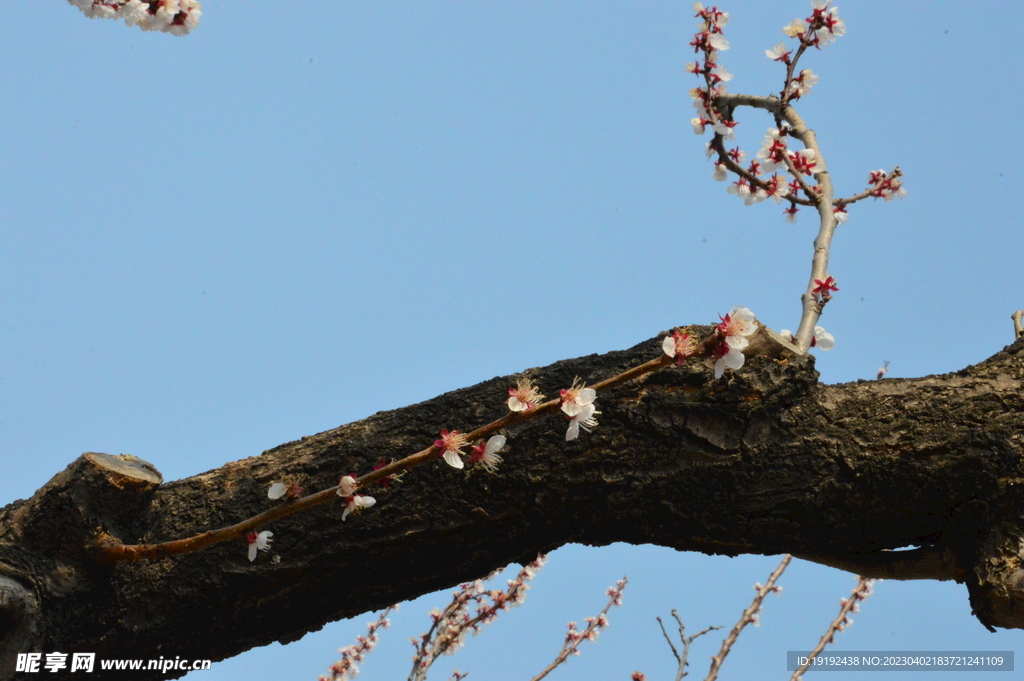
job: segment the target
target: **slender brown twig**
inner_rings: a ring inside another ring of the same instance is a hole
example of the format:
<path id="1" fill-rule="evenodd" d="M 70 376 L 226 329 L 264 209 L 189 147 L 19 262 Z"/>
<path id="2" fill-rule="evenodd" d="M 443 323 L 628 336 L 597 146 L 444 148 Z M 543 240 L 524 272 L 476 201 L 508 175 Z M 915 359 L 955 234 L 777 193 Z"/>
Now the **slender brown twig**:
<path id="1" fill-rule="evenodd" d="M 873 585 L 876 580 L 860 576 L 858 584 L 853 590 L 849 599 L 840 600 L 841 607 L 838 615 L 829 626 L 813 651 L 809 654 L 807 659 L 792 675 L 790 681 L 798 681 L 813 662 L 816 657 L 822 652 L 826 645 L 833 643 L 835 634 L 851 624 L 853 620 L 848 616 L 852 612 L 859 612 L 859 602 L 864 600 L 871 595 Z"/>
<path id="2" fill-rule="evenodd" d="M 622 593 L 628 581 L 625 576 L 607 591 L 611 599 L 598 616 L 586 618 L 588 626 L 582 633 L 576 630 L 575 622 L 569 622 L 569 631 L 563 644 L 562 649 L 553 662 L 530 681 L 540 681 L 556 668 L 565 662 L 571 654 L 579 654 L 578 647 L 583 640 L 596 640 L 599 631 L 608 626 L 607 613 L 612 606 L 621 605 Z"/>
<path id="3" fill-rule="evenodd" d="M 285 517 L 325 503 L 343 499 L 338 495 L 339 485 L 335 486 L 283 503 L 264 512 L 229 526 L 204 532 L 191 537 L 154 544 L 124 545 L 109 534 L 102 534 L 95 545 L 100 562 L 113 562 L 158 559 L 200 550 L 216 544 L 242 537 L 249 532 Z M 469 433 L 466 438 L 472 442 L 488 437 L 505 428 L 559 411 L 561 400 L 557 398 L 543 403 L 530 410 L 510 413 Z M 438 459 L 443 452 L 438 446 L 431 446 L 359 477 L 356 482 L 358 488 L 364 488 L 385 478 Z M 589 386 L 598 392 L 605 391 L 644 375 L 673 364 L 675 360 L 664 353 L 654 359 Z M 699 344 L 691 357 L 696 358 L 710 356 L 720 337 L 714 331 Z"/>
<path id="4" fill-rule="evenodd" d="M 723 663 L 742 630 L 749 624 L 757 622 L 757 617 L 766 594 L 776 591 L 775 583 L 786 569 L 793 557 L 787 554 L 772 573 L 763 587 L 759 588 L 757 594 L 749 606 L 743 612 L 740 618 L 723 642 L 718 654 L 712 657 L 712 663 L 705 681 L 714 681 L 717 677 Z"/>

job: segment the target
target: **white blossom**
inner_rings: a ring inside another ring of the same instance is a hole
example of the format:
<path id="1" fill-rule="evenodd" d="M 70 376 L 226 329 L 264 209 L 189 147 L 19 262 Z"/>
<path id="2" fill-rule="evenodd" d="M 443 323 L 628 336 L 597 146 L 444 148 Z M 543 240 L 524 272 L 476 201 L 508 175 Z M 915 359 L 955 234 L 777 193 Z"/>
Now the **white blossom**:
<path id="1" fill-rule="evenodd" d="M 272 531 L 263 531 L 259 533 L 251 532 L 246 536 L 248 547 L 248 558 L 250 562 L 254 561 L 257 555 L 258 551 L 267 551 L 270 547 L 270 542 L 273 536 Z"/>

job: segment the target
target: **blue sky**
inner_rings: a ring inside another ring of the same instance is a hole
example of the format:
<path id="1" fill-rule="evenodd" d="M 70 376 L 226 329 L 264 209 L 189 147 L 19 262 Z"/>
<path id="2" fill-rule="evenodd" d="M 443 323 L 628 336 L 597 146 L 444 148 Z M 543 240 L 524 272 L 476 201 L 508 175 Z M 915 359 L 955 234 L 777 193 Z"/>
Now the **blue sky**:
<path id="1" fill-rule="evenodd" d="M 27 497 L 84 451 L 131 453 L 154 463 L 168 480 L 192 475 L 290 440 L 490 378 L 582 354 L 625 348 L 678 324 L 711 322 L 735 305 L 747 305 L 772 328 L 796 328 L 816 228 L 807 215 L 791 226 L 773 203 L 746 207 L 715 181 L 689 124 L 693 19 L 688 2 L 296 3 L 207 2 L 199 29 L 184 39 L 87 19 L 63 1 L 0 6 L 0 401 L 1 501 Z M 817 363 L 825 383 L 871 378 L 884 359 L 893 378 L 947 372 L 983 360 L 1012 340 L 1011 311 L 1024 306 L 1020 266 L 1024 249 L 1013 192 L 1020 184 L 1024 8 L 1006 3 L 983 11 L 960 4 L 840 2 L 849 34 L 803 63 L 822 79 L 798 109 L 817 134 L 841 195 L 859 192 L 870 170 L 902 166 L 910 196 L 901 202 L 857 204 L 836 236 L 830 269 L 841 288 L 821 321 L 838 341 Z M 528 679 L 557 653 L 566 623 L 599 612 L 606 587 L 629 574 L 625 604 L 611 613 L 612 628 L 553 678 L 626 679 L 634 668 L 664 679 L 675 665 L 653 618 L 677 607 L 691 630 L 734 622 L 777 558 L 714 558 L 647 546 L 559 549 L 537 578 L 525 607 L 507 615 L 450 662 L 475 678 Z M 957 584 L 881 583 L 837 650 L 1012 650 L 1023 641 L 1019 631 L 989 634 L 970 615 L 966 590 Z M 785 677 L 785 650 L 811 648 L 856 580 L 850 574 L 796 563 L 783 578 L 784 595 L 768 600 L 761 627 L 744 634 L 722 678 Z M 766 95 L 781 89 L 781 70 L 764 56 L 791 18 L 809 13 L 807 2 L 727 4 L 731 91 Z M 369 616 L 332 625 L 294 645 L 252 651 L 193 678 L 315 678 L 362 629 Z M 405 606 L 360 678 L 391 678 L 408 671 L 409 637 L 423 630 L 438 595 Z M 738 143 L 752 154 L 771 121 L 745 110 Z M 697 675 L 721 639 L 713 635 L 693 651 Z"/>

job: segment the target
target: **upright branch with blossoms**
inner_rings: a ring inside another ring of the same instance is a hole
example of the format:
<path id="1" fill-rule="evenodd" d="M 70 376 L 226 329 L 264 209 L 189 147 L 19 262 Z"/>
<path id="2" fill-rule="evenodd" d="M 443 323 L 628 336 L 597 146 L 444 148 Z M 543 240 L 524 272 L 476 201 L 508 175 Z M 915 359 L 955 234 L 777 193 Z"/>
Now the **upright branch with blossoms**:
<path id="1" fill-rule="evenodd" d="M 99 640 L 126 656 L 143 657 L 164 646 L 168 632 L 218 660 L 263 642 L 297 635 L 323 623 L 479 577 L 497 567 L 573 541 L 651 543 L 708 553 L 778 553 L 785 552 L 860 574 L 903 579 L 953 579 L 967 583 L 974 611 L 986 626 L 1024 627 L 1017 546 L 1023 534 L 1024 499 L 1019 492 L 1022 373 L 1019 345 L 953 378 L 900 379 L 902 408 L 880 412 L 890 381 L 855 387 L 819 385 L 806 349 L 830 349 L 836 340 L 816 322 L 840 287 L 827 268 L 832 237 L 853 203 L 869 198 L 895 199 L 905 194 L 899 169 L 871 172 L 868 189 L 847 198 L 835 198 L 822 149 L 793 106 L 816 86 L 818 77 L 797 65 L 810 48 L 820 49 L 846 32 L 835 7 L 817 1 L 810 16 L 785 26 L 794 48 L 778 45 L 766 54 L 786 67 L 784 85 L 776 97 L 737 96 L 724 91 L 731 76 L 719 62 L 728 14 L 697 5 L 700 29 L 692 44 L 701 57 L 689 70 L 704 81 L 695 91 L 695 132 L 714 131 L 708 147 L 716 179 L 736 178 L 729 190 L 750 204 L 773 198 L 794 218 L 807 205 L 819 214 L 819 227 L 798 330 L 776 335 L 747 308 L 736 306 L 712 326 L 684 326 L 628 350 L 562 362 L 460 391 L 297 441 L 168 486 L 151 465 L 131 457 L 86 453 L 28 500 L 0 509 L 0 621 L 24 621 L 15 644 L 0 640 L 0 673 L 13 655 L 35 647 L 82 649 Z M 738 125 L 734 112 L 744 105 L 768 111 L 776 124 L 749 165 L 740 148 L 725 149 Z M 344 601 L 282 619 L 269 609 L 284 593 L 313 602 L 340 577 L 360 583 Z M 160 608 L 151 631 L 126 625 L 169 592 L 186 616 Z M 98 640 L 93 630 L 69 629 L 59 613 L 73 611 L 116 624 Z M 781 489 L 763 474 L 793 464 L 809 472 Z M 893 445 L 891 432 L 914 433 L 928 423 L 927 452 L 914 436 Z M 246 636 L 218 637 L 241 620 L 247 625 Z M 42 611 L 37 604 L 60 601 L 63 607 Z M 830 514 L 807 514 L 808 506 L 829 508 Z M 68 575 L 89 575 L 89 580 L 70 585 Z M 458 541 L 458 563 L 446 561 Z M 546 401 L 540 387 L 559 395 Z M 595 431 L 600 398 L 602 427 Z M 578 496 L 592 503 L 574 508 Z M 715 516 L 713 525 L 693 520 Z"/>
<path id="2" fill-rule="evenodd" d="M 782 31 L 798 43 L 791 49 L 784 41 L 765 51 L 767 57 L 784 65 L 786 69 L 782 88 L 777 96 L 765 97 L 727 93 L 725 84 L 734 77 L 719 63 L 719 53 L 730 47 L 723 33 L 730 16 L 716 7 L 706 8 L 698 2 L 694 6 L 700 27 L 690 44 L 700 57 L 686 69 L 703 80 L 703 85 L 690 90 L 697 116 L 692 121 L 694 133 L 703 135 L 709 127 L 715 135 L 707 146 L 707 155 L 716 163 L 712 177 L 719 182 L 737 176 L 727 189 L 750 205 L 771 198 L 775 203 L 788 202 L 784 213 L 787 221 L 794 222 L 801 206 L 815 208 L 819 216 L 819 232 L 815 241 L 809 283 L 802 297 L 802 315 L 793 341 L 802 352 L 814 345 L 815 328 L 832 291 L 837 291 L 835 280 L 828 272 L 829 255 L 835 228 L 847 220 L 849 205 L 868 197 L 890 199 L 905 196 L 900 169 L 871 171 L 865 191 L 849 197 L 836 199 L 824 156 L 815 136 L 794 109 L 792 103 L 809 94 L 820 78 L 810 70 L 796 67 L 809 48 L 821 49 L 846 34 L 846 26 L 838 16 L 838 8 L 823 0 L 813 0 L 811 15 L 804 19 L 796 18 Z M 738 146 L 727 150 L 726 141 L 735 139 L 735 110 L 743 105 L 765 110 L 773 114 L 775 126 L 769 129 L 755 158 L 744 166 L 747 155 Z M 791 139 L 799 141 L 804 148 L 791 149 Z"/>

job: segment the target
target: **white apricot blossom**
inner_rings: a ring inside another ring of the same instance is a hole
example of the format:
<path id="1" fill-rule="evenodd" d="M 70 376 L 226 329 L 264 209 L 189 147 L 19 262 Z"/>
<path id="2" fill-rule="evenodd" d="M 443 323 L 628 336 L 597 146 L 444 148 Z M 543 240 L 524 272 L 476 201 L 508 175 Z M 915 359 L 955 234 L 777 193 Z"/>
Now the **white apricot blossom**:
<path id="1" fill-rule="evenodd" d="M 248 558 L 250 562 L 254 561 L 257 555 L 258 551 L 267 551 L 270 547 L 270 542 L 273 536 L 272 531 L 264 531 L 257 533 L 253 531 L 246 534 L 246 539 L 248 546 Z"/>

